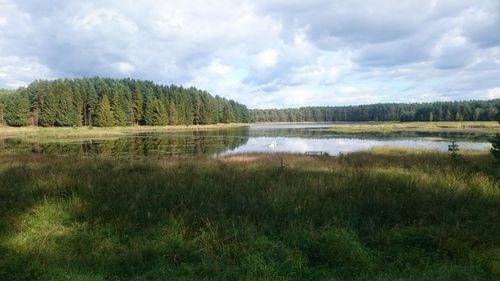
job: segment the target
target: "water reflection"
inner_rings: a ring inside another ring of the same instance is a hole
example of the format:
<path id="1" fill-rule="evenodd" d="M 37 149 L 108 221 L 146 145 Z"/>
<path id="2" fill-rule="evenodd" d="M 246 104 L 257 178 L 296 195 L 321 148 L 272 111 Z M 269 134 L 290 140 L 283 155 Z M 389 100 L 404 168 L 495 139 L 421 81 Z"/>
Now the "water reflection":
<path id="1" fill-rule="evenodd" d="M 97 156 L 145 158 L 175 157 L 205 155 L 218 155 L 229 149 L 233 149 L 243 145 L 248 141 L 248 130 L 243 129 L 239 130 L 232 130 L 233 137 L 228 137 L 228 132 L 220 131 L 199 131 L 165 134 L 147 134 L 108 140 L 93 140 L 65 143 L 51 142 L 45 143 L 33 142 L 17 139 L 6 139 L 0 140 L 0 150 L 14 152 L 65 155 L 90 156 Z"/>
<path id="2" fill-rule="evenodd" d="M 317 152 L 326 153 L 329 155 L 338 155 L 341 153 L 346 153 L 367 150 L 377 147 L 396 147 L 403 148 L 432 149 L 443 151 L 447 151 L 449 142 L 442 139 L 417 139 L 395 140 L 381 140 L 354 138 L 332 138 L 320 139 L 291 137 L 283 138 L 261 137 L 256 137 L 250 139 L 246 144 L 231 150 L 226 151 L 223 155 L 228 155 L 232 154 L 258 152 L 265 152 L 269 153 L 282 152 L 300 153 Z M 460 141 L 456 142 L 461 149 L 476 150 L 481 150 L 489 148 L 489 143 L 479 142 L 470 142 Z M 275 141 L 276 145 L 271 147 L 267 144 L 274 143 Z"/>
<path id="3" fill-rule="evenodd" d="M 266 153 L 281 152 L 304 153 L 309 152 L 325 152 L 331 155 L 360 151 L 383 146 L 435 149 L 446 151 L 451 140 L 455 140 L 461 149 L 489 149 L 488 135 L 472 133 L 400 132 L 396 133 L 344 134 L 337 134 L 323 129 L 329 124 L 287 125 L 263 125 L 232 129 L 204 131 L 196 131 L 174 132 L 159 134 L 142 134 L 116 139 L 76 141 L 68 143 L 54 142 L 36 142 L 17 139 L 0 139 L 0 151 L 63 155 L 119 157 L 140 158 L 151 158 L 197 156 L 205 155 L 210 156 L 225 155 L 239 153 L 262 152 Z"/>

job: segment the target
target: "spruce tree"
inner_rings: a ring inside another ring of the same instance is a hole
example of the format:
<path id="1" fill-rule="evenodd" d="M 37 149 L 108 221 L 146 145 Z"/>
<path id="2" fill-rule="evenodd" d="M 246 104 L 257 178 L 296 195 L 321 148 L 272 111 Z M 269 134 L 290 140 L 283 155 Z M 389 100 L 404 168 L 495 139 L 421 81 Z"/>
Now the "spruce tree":
<path id="1" fill-rule="evenodd" d="M 96 116 L 95 121 L 95 125 L 101 127 L 109 127 L 114 126 L 115 123 L 109 100 L 107 96 L 103 96 L 97 108 Z"/>
<path id="2" fill-rule="evenodd" d="M 168 116 L 166 108 L 160 100 L 156 98 L 147 98 L 144 114 L 144 120 L 146 125 L 151 126 L 165 126 L 168 122 Z"/>
<path id="3" fill-rule="evenodd" d="M 74 126 L 81 126 L 83 123 L 83 108 L 84 110 L 83 102 L 83 98 L 84 94 L 83 91 L 83 87 L 81 83 L 81 79 L 76 81 L 78 82 L 74 83 L 72 93 L 73 91 L 73 106 L 74 110 L 73 117 L 73 121 Z"/>
<path id="4" fill-rule="evenodd" d="M 125 113 L 123 110 L 123 106 L 122 101 L 120 97 L 116 92 L 113 96 L 111 106 L 111 110 L 112 110 L 115 123 L 116 126 L 125 126 L 127 122 Z"/>
<path id="5" fill-rule="evenodd" d="M 158 118 L 155 123 L 155 125 L 164 126 L 168 124 L 168 112 L 165 103 L 161 101 L 163 100 L 158 100 L 158 110 L 159 110 L 158 114 Z"/>
<path id="6" fill-rule="evenodd" d="M 9 126 L 17 126 L 15 127 L 25 126 L 30 122 L 28 122 L 30 115 L 30 103 L 27 92 L 25 88 L 20 88 L 14 93 L 8 96 L 6 101 L 4 117 L 6 122 Z"/>
<path id="7" fill-rule="evenodd" d="M 1 98 L 0 101 L 0 125 L 4 125 L 5 124 L 4 115 L 4 102 Z"/>
<path id="8" fill-rule="evenodd" d="M 45 94 L 41 96 L 41 107 L 39 117 L 39 125 L 45 127 L 51 127 L 55 125 L 56 121 L 56 116 L 57 108 L 59 107 L 54 93 L 50 91 Z"/>
<path id="9" fill-rule="evenodd" d="M 157 99 L 151 98 L 153 97 L 148 97 L 146 100 L 144 111 L 144 117 L 143 117 L 145 125 L 152 126 L 154 125 L 156 117 L 155 116 L 156 109 L 158 104 L 156 100 Z"/>
<path id="10" fill-rule="evenodd" d="M 144 100 L 142 95 L 139 89 L 136 89 L 133 95 L 132 100 L 133 119 L 134 125 L 139 125 L 140 123 L 143 118 L 144 110 L 143 108 L 144 104 Z"/>
<path id="11" fill-rule="evenodd" d="M 170 101 L 169 108 L 169 117 L 168 124 L 171 125 L 176 125 L 177 123 L 177 113 L 175 105 L 173 101 Z"/>
<path id="12" fill-rule="evenodd" d="M 193 112 L 192 117 L 192 123 L 195 125 L 199 125 L 201 122 L 201 101 L 199 95 L 195 95 L 197 96 L 194 98 Z"/>
<path id="13" fill-rule="evenodd" d="M 229 104 L 227 103 L 224 104 L 223 113 L 223 123 L 230 123 L 234 122 L 234 115 Z"/>
<path id="14" fill-rule="evenodd" d="M 175 95 L 175 109 L 177 114 L 176 115 L 176 124 L 184 124 L 185 122 L 185 116 L 186 114 L 185 105 L 182 98 L 182 94 L 180 92 L 176 92 Z"/>
<path id="15" fill-rule="evenodd" d="M 58 126 L 68 127 L 69 126 L 79 126 L 79 117 L 80 113 L 74 100 L 74 94 L 69 84 L 65 81 L 57 84 L 55 90 L 55 96 L 58 101 L 56 109 L 56 120 L 55 125 Z"/>
<path id="16" fill-rule="evenodd" d="M 184 110 L 183 123 L 187 126 L 192 124 L 192 114 L 193 109 L 192 105 L 189 100 L 189 98 L 187 95 L 183 95 L 183 98 L 182 98 Z"/>

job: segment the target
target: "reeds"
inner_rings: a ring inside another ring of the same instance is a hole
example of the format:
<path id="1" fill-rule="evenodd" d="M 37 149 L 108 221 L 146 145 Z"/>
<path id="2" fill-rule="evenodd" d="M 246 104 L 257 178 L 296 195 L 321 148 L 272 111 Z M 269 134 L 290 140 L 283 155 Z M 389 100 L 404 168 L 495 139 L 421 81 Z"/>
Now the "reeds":
<path id="1" fill-rule="evenodd" d="M 336 157 L 287 155 L 239 155 L 221 159 L 169 159 L 133 163 L 115 160 L 41 157 L 6 155 L 0 158 L 0 280 L 498 280 L 500 276 L 500 172 L 486 152 L 463 154 L 460 162 L 453 161 L 443 152 L 379 149 Z"/>

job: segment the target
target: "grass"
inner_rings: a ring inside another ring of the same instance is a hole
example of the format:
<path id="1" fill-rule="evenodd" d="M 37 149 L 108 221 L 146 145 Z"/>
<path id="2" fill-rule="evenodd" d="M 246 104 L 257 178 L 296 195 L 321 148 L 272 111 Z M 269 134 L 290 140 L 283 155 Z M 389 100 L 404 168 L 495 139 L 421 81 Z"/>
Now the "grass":
<path id="1" fill-rule="evenodd" d="M 211 130 L 216 130 L 228 128 L 234 128 L 248 126 L 248 124 L 238 123 L 233 123 L 229 124 L 197 125 L 182 126 L 184 125 L 168 126 L 142 126 L 120 127 L 76 127 L 72 128 L 66 127 L 49 128 L 39 127 L 16 127 L 0 126 L 0 137 L 12 137 L 39 140 L 46 140 L 46 139 L 62 141 L 67 140 L 97 138 L 101 139 L 106 138 L 126 136 L 134 134 L 145 133 L 163 133 L 171 131 Z"/>
<path id="2" fill-rule="evenodd" d="M 486 152 L 465 152 L 457 162 L 446 154 L 433 151 L 396 150 L 386 148 L 335 157 L 288 155 L 238 155 L 220 159 L 173 159 L 133 162 L 104 159 L 87 159 L 8 154 L 0 156 L 0 280 L 500 280 L 500 170 Z"/>
<path id="3" fill-rule="evenodd" d="M 495 121 L 485 121 L 477 122 L 466 121 L 462 122 L 393 122 L 371 123 L 356 123 L 336 124 L 329 127 L 328 130 L 343 133 L 354 133 L 373 132 L 380 133 L 403 132 L 448 132 L 471 133 L 494 133 L 500 131 L 500 124 Z"/>

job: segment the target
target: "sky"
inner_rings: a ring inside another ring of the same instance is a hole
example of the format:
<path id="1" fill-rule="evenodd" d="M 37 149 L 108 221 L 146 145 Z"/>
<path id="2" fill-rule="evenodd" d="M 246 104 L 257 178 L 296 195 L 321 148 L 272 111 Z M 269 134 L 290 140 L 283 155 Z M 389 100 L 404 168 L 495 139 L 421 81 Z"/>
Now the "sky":
<path id="1" fill-rule="evenodd" d="M 163 0 L 105 0 L 101 1 L 51 0 L 0 0 L 0 88 L 15 88 L 27 85 L 36 79 L 92 77 L 132 78 L 150 80 L 161 84 L 191 86 L 206 90 L 213 94 L 236 100 L 252 108 L 281 108 L 320 105 L 350 105 L 389 102 L 418 102 L 500 98 L 500 1 L 496 0 L 299 0 L 255 0 L 251 1 L 207 0 Z"/>

